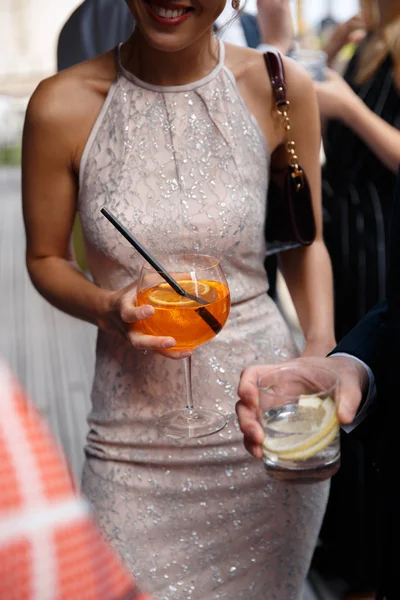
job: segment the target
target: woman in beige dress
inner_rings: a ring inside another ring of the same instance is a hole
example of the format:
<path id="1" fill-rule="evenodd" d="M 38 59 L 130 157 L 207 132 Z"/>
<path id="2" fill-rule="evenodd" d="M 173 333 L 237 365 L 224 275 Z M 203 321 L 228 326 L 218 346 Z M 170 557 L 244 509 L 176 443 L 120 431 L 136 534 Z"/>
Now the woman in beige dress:
<path id="1" fill-rule="evenodd" d="M 300 600 L 327 499 L 329 482 L 299 487 L 269 480 L 260 464 L 248 457 L 233 412 L 241 369 L 254 360 L 277 363 L 298 353 L 287 324 L 267 293 L 268 283 L 263 266 L 266 248 L 263 234 L 271 153 L 285 142 L 281 120 L 275 118 L 272 88 L 260 52 L 219 42 L 213 35 L 213 23 L 225 6 L 225 0 L 128 0 L 137 25 L 130 39 L 115 50 L 64 71 L 41 83 L 31 99 L 26 118 L 23 154 L 23 196 L 27 238 L 27 266 L 34 285 L 55 307 L 98 326 L 97 356 L 82 485 L 104 534 L 155 599 L 200 600 L 235 599 Z M 218 435 L 181 442 L 160 436 L 154 422 L 167 409 L 182 407 L 184 382 L 179 352 L 173 352 L 174 339 L 141 335 L 130 326 L 150 313 L 149 307 L 135 307 L 136 285 L 142 259 L 99 212 L 106 205 L 156 256 L 163 252 L 203 252 L 220 258 L 230 286 L 232 309 L 226 326 L 215 339 L 196 350 L 193 371 L 194 392 L 204 406 L 226 411 L 229 423 Z M 299 315 L 306 341 L 305 355 L 324 355 L 333 346 L 332 281 L 329 259 L 322 239 L 319 158 L 320 136 L 318 111 L 312 84 L 291 60 L 284 59 L 291 106 L 292 132 L 311 184 L 318 231 L 313 245 L 282 254 L 281 266 Z M 76 211 L 80 213 L 91 279 L 84 276 L 68 260 L 69 239 Z"/>

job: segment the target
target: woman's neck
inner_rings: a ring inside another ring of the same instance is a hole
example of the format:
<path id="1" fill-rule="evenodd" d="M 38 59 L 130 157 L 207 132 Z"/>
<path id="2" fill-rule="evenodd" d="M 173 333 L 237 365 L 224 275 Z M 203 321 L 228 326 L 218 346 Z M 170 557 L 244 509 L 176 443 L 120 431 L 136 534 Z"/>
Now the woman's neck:
<path id="1" fill-rule="evenodd" d="M 208 74 L 217 65 L 219 54 L 218 41 L 208 34 L 204 36 L 188 47 L 176 52 L 169 52 L 158 50 L 150 46 L 140 31 L 136 30 L 128 41 L 124 44 L 122 59 L 126 68 L 141 80 L 154 85 L 166 86 L 183 85 L 199 80 Z"/>

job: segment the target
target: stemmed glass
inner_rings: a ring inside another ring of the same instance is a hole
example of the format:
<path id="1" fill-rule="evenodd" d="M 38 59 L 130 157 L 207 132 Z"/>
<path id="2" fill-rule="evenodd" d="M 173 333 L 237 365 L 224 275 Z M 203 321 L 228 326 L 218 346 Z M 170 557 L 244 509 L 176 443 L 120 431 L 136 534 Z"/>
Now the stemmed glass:
<path id="1" fill-rule="evenodd" d="M 193 350 L 216 336 L 226 323 L 230 309 L 230 295 L 228 285 L 219 260 L 211 256 L 199 254 L 173 254 L 157 257 L 164 268 L 191 297 L 186 297 L 176 293 L 159 272 L 147 263 L 143 264 L 137 286 L 137 305 L 152 305 L 156 313 L 151 317 L 140 321 L 137 325 L 144 334 L 159 336 L 172 336 L 178 343 L 170 350 L 175 351 Z M 175 410 L 162 415 L 157 424 L 159 430 L 166 436 L 177 438 L 196 438 L 211 435 L 223 429 L 227 422 L 225 415 L 213 409 L 195 408 L 193 401 L 191 370 L 191 356 L 183 359 L 186 388 L 186 408 Z M 199 301 L 193 300 L 194 295 Z"/>

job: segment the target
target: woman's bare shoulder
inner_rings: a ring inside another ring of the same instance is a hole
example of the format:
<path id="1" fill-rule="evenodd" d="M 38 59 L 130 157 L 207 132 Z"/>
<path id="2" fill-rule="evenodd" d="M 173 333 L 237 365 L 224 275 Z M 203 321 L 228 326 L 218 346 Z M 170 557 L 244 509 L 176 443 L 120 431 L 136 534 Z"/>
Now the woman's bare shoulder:
<path id="1" fill-rule="evenodd" d="M 257 50 L 251 48 L 225 43 L 225 65 L 234 75 L 237 80 L 249 71 L 257 71 L 259 72 L 263 64 L 263 55 Z"/>
<path id="2" fill-rule="evenodd" d="M 27 118 L 31 120 L 54 125 L 61 124 L 72 119 L 77 120 L 91 112 L 97 103 L 101 103 L 105 98 L 116 73 L 113 52 L 107 53 L 64 70 L 41 81 L 31 96 L 27 111 Z"/>
<path id="3" fill-rule="evenodd" d="M 271 91 L 263 55 L 258 50 L 226 44 L 226 58 L 225 62 L 226 66 L 232 73 L 237 83 L 244 93 L 255 95 L 264 101 L 268 101 L 271 96 Z"/>

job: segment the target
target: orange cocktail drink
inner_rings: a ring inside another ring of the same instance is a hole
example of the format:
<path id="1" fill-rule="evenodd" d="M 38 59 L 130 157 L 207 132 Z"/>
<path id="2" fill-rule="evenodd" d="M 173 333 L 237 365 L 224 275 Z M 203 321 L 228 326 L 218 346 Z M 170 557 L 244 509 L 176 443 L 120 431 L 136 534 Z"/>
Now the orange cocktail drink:
<path id="1" fill-rule="evenodd" d="M 163 282 L 138 291 L 137 300 L 137 305 L 152 305 L 155 310 L 155 315 L 136 324 L 136 328 L 149 335 L 160 336 L 172 336 L 178 344 L 172 348 L 173 351 L 194 349 L 213 338 L 216 334 L 203 318 L 197 312 L 201 305 L 195 301 L 179 295 L 167 283 Z M 211 313 L 220 324 L 224 326 L 228 317 L 230 309 L 230 297 L 229 288 L 224 283 L 204 279 L 193 281 L 187 278 L 187 274 L 180 277 L 178 273 L 173 276 L 184 290 L 207 302 L 207 311 Z"/>
<path id="2" fill-rule="evenodd" d="M 219 259 L 212 256 L 191 253 L 187 254 L 164 254 L 154 266 L 143 264 L 137 285 L 137 297 L 136 302 L 137 306 L 150 305 L 154 308 L 154 315 L 134 323 L 134 328 L 149 336 L 174 337 L 176 344 L 170 352 L 193 350 L 215 337 L 223 328 L 228 318 L 230 309 L 230 294 L 228 284 Z M 181 357 L 186 385 L 185 406 L 165 413 L 156 421 L 160 434 L 179 439 L 196 438 L 211 435 L 223 429 L 227 422 L 227 416 L 218 409 L 213 398 L 202 398 L 204 405 L 195 409 L 193 400 L 191 370 L 192 355 Z"/>

